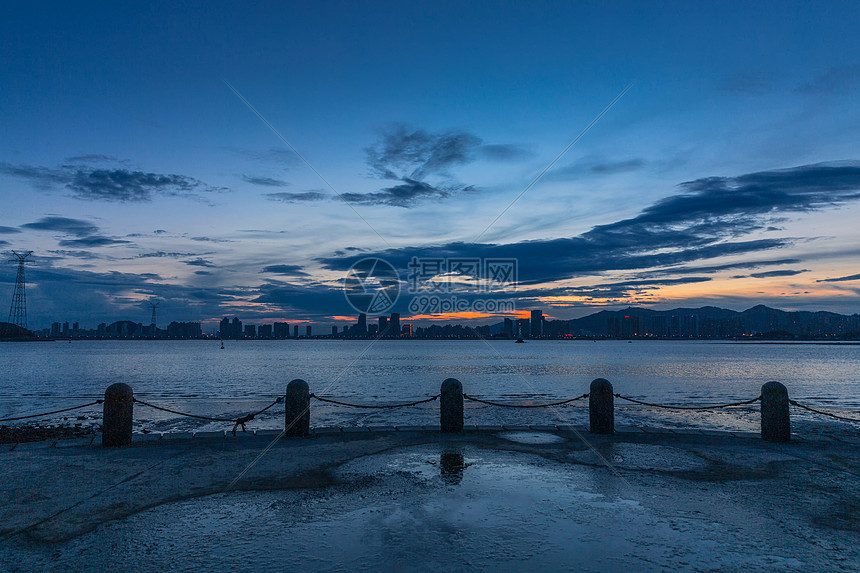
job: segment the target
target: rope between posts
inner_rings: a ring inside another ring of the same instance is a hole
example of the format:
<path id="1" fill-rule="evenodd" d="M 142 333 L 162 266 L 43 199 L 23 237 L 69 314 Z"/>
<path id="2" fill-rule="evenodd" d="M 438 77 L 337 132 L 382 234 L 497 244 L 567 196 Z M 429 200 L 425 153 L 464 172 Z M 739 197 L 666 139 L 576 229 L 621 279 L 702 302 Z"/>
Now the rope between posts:
<path id="1" fill-rule="evenodd" d="M 754 403 L 761 400 L 761 396 L 748 400 L 739 402 L 724 404 L 704 406 L 679 406 L 663 405 L 646 402 L 627 397 L 617 393 L 613 396 L 624 400 L 642 405 L 659 408 L 678 410 L 709 410 L 746 405 Z"/>
<path id="2" fill-rule="evenodd" d="M 809 411 L 814 413 L 831 417 L 837 419 L 856 423 L 860 423 L 860 420 L 844 417 L 834 414 L 822 411 L 806 406 L 795 401 L 790 399 L 789 402 L 792 405 Z"/>
<path id="3" fill-rule="evenodd" d="M 507 404 L 488 401 L 470 396 L 464 393 L 463 398 L 468 400 L 482 403 L 493 406 L 512 408 L 538 408 L 558 406 L 566 404 L 589 397 L 588 393 L 569 399 L 553 403 L 540 404 L 524 405 Z"/>
<path id="4" fill-rule="evenodd" d="M 320 401 L 349 407 L 368 409 L 389 409 L 412 406 L 437 400 L 441 395 L 440 393 L 429 398 L 413 402 L 401 404 L 385 405 L 365 405 L 348 403 L 321 397 L 312 393 L 309 396 Z"/>
<path id="5" fill-rule="evenodd" d="M 100 399 L 93 402 L 86 404 L 54 411 L 37 414 L 29 415 L 0 419 L 0 422 L 14 421 L 32 418 L 47 416 L 92 406 L 102 404 L 103 400 Z"/>
<path id="6" fill-rule="evenodd" d="M 155 405 L 141 400 L 135 397 L 133 401 L 142 405 L 158 410 L 182 416 L 210 421 L 227 422 L 233 422 L 234 424 L 232 431 L 234 437 L 237 433 L 237 429 L 241 426 L 242 432 L 246 431 L 245 424 L 253 420 L 258 415 L 263 413 L 284 400 L 285 396 L 281 396 L 264 408 L 256 412 L 236 418 L 224 418 L 204 416 L 186 413 Z"/>

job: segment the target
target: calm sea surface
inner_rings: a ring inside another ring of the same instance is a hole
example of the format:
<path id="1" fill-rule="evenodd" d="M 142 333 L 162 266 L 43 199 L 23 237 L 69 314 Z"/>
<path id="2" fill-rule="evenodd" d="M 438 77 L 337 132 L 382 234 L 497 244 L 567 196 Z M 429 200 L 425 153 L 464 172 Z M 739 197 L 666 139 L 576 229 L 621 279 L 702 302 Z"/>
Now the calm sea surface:
<path id="1" fill-rule="evenodd" d="M 587 392 L 590 381 L 599 377 L 610 379 L 616 392 L 651 402 L 682 405 L 703 405 L 737 401 L 757 397 L 762 383 L 775 379 L 787 385 L 792 398 L 839 413 L 856 414 L 860 406 L 860 346 L 844 344 L 759 344 L 692 341 L 532 341 L 522 345 L 507 341 L 360 341 L 288 340 L 280 341 L 227 341 L 223 351 L 217 341 L 89 341 L 30 343 L 0 343 L 0 356 L 6 372 L 0 381 L 0 419 L 76 405 L 102 396 L 106 387 L 116 381 L 131 384 L 137 397 L 163 406 L 202 415 L 235 416 L 256 410 L 285 392 L 286 383 L 295 378 L 307 380 L 313 393 L 361 404 L 397 403 L 436 395 L 443 379 L 456 376 L 463 384 L 465 392 L 483 398 L 514 403 L 541 403 L 536 394 L 551 400 L 565 399 Z M 627 405 L 619 400 L 616 423 L 651 423 L 656 416 L 663 425 L 756 429 L 757 406 L 707 413 L 672 412 Z M 438 403 L 385 411 L 353 409 L 313 402 L 312 425 L 438 424 Z M 467 402 L 467 424 L 587 422 L 586 401 L 555 409 L 511 410 Z M 135 411 L 136 428 L 157 431 L 206 430 L 223 429 L 226 424 L 181 418 L 137 405 Z M 276 406 L 248 427 L 275 428 L 283 425 L 283 406 Z M 98 407 L 66 414 L 66 423 L 93 424 L 101 418 Z M 60 422 L 61 415 L 39 421 Z"/>

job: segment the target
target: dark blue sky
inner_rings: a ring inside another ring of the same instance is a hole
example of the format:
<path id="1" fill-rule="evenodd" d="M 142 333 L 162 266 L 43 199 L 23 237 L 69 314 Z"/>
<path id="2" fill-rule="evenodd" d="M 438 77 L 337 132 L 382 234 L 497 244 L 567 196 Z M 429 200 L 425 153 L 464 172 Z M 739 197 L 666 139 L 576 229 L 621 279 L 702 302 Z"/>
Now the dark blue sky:
<path id="1" fill-rule="evenodd" d="M 13 4 L 0 24 L 0 190 L 0 248 L 35 250 L 29 310 L 35 327 L 57 317 L 90 325 L 116 317 L 146 321 L 145 299 L 160 298 L 165 319 L 204 320 L 235 312 L 252 321 L 267 317 L 328 323 L 351 312 L 337 288 L 347 254 L 382 254 L 402 262 L 414 253 L 505 254 L 521 259 L 524 309 L 539 306 L 552 316 L 573 317 L 607 306 L 717 304 L 739 309 L 762 301 L 779 307 L 858 311 L 858 280 L 832 281 L 857 274 L 858 156 L 860 69 L 860 5 L 854 2 L 694 3 L 372 3 L 168 3 Z M 384 242 L 267 128 L 224 83 L 232 85 L 317 168 L 388 243 Z M 631 89 L 473 246 L 474 238 L 627 86 Z M 0 278 L 9 301 L 14 269 L 6 264 Z"/>

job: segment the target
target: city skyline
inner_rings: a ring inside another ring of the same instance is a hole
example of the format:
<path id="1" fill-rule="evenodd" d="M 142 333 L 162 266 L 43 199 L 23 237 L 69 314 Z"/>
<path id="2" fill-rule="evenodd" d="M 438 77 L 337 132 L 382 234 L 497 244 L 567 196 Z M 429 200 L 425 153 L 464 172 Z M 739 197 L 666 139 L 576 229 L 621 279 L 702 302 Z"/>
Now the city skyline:
<path id="1" fill-rule="evenodd" d="M 178 321 L 214 324 L 226 314 L 246 316 L 250 322 L 342 324 L 354 314 L 340 287 L 345 274 L 362 257 L 380 257 L 396 267 L 404 284 L 412 257 L 506 257 L 519 262 L 519 288 L 484 298 L 514 297 L 519 319 L 539 308 L 552 319 L 576 319 L 601 309 L 718 306 L 740 311 L 760 304 L 791 310 L 826 310 L 850 315 L 860 310 L 857 218 L 860 214 L 860 159 L 855 148 L 860 112 L 853 103 L 860 91 L 860 40 L 854 32 L 860 9 L 852 4 L 762 3 L 736 6 L 727 20 L 724 4 L 646 6 L 622 2 L 603 6 L 542 4 L 526 7 L 435 3 L 431 6 L 262 5 L 207 11 L 164 3 L 144 7 L 13 6 L 3 24 L 3 44 L 0 169 L 4 208 L 0 214 L 0 251 L 32 250 L 27 296 L 31 325 L 44 325 L 61 316 L 92 324 L 148 315 L 151 298 Z M 409 314 L 405 295 L 394 309 L 416 326 L 438 322 L 482 323 L 503 320 L 505 313 Z M 11 304 L 16 268 L 7 262 L 0 269 L 0 302 Z M 257 31 L 237 43 L 232 27 Z"/>

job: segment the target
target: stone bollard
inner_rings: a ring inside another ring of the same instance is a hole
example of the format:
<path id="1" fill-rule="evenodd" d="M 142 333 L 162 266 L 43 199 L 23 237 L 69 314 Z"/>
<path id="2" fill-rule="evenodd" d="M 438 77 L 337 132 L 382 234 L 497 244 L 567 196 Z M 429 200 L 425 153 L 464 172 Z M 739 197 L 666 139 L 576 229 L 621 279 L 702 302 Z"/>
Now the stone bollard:
<path id="1" fill-rule="evenodd" d="M 464 421 L 464 407 L 462 385 L 460 381 L 454 378 L 450 378 L 443 381 L 441 386 L 440 407 L 440 417 L 441 431 L 444 433 L 458 433 L 463 431 Z"/>
<path id="2" fill-rule="evenodd" d="M 764 384 L 761 389 L 761 434 L 763 441 L 782 442 L 789 441 L 791 433 L 790 423 L 789 400 L 787 388 L 779 382 L 773 381 Z"/>
<path id="3" fill-rule="evenodd" d="M 599 378 L 592 381 L 590 385 L 589 398 L 589 421 L 590 421 L 589 432 L 597 434 L 610 434 L 614 433 L 614 401 L 613 388 L 610 382 L 605 379 Z"/>
<path id="4" fill-rule="evenodd" d="M 285 402 L 285 435 L 292 437 L 308 436 L 310 432 L 309 430 L 310 414 L 310 401 L 309 386 L 304 380 L 298 379 L 294 379 L 287 386 Z"/>
<path id="5" fill-rule="evenodd" d="M 112 447 L 130 445 L 132 441 L 133 402 L 133 389 L 125 383 L 116 383 L 106 388 L 103 406 L 102 443 L 103 447 Z"/>

